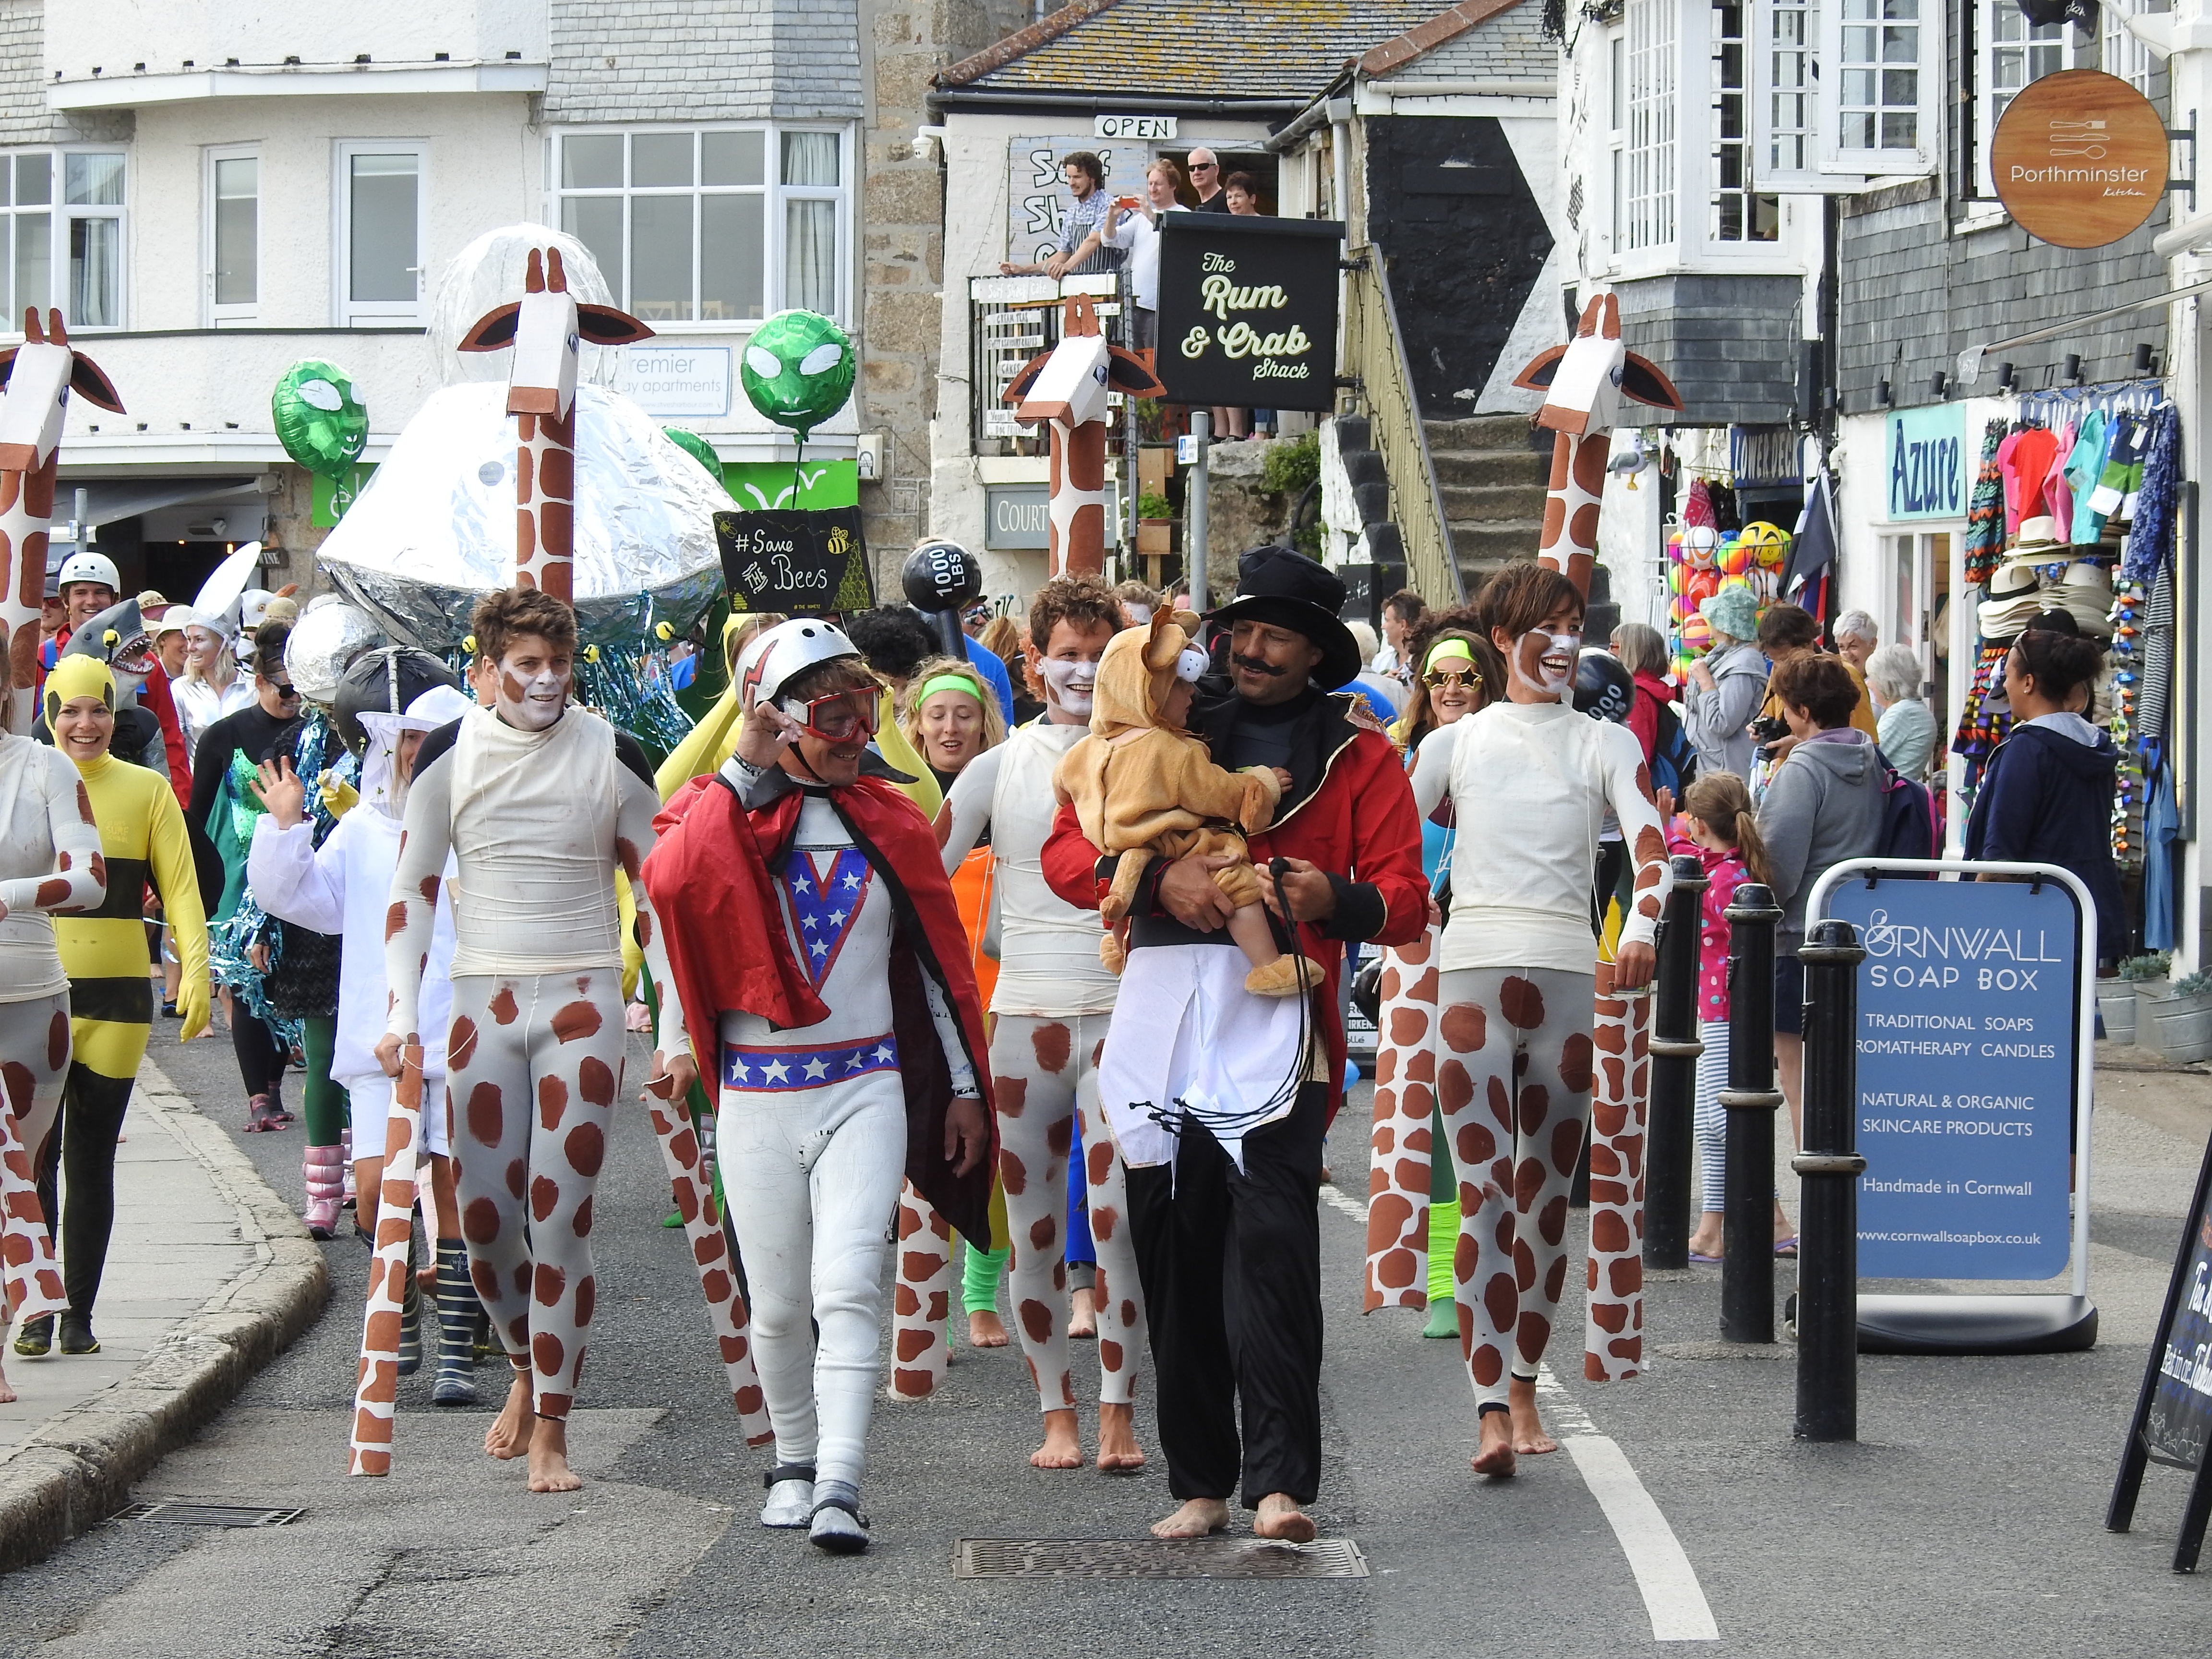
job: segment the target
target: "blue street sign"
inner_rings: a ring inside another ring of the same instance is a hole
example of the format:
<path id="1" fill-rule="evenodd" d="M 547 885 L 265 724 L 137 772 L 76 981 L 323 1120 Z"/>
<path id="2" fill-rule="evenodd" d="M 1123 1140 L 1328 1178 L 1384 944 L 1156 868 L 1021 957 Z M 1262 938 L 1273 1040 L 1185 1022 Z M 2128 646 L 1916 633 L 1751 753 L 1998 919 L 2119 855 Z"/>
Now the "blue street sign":
<path id="1" fill-rule="evenodd" d="M 1858 1199 L 1859 1272 L 1871 1278 L 2045 1279 L 2064 1271 L 2069 1255 L 2069 1132 L 2076 1106 L 2081 913 L 2071 892 L 2057 883 L 1891 880 L 1844 882 L 1829 895 L 1826 914 L 1856 924 L 1867 950 L 1858 985 L 1858 1150 L 1867 1160 Z"/>

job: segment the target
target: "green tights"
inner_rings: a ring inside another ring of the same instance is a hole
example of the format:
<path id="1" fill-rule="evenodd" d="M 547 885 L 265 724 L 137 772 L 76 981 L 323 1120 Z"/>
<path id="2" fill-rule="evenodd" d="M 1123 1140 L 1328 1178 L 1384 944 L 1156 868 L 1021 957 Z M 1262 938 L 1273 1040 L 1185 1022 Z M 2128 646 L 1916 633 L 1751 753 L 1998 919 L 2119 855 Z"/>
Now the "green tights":
<path id="1" fill-rule="evenodd" d="M 302 1047 L 306 1065 L 303 1089 L 305 1125 L 307 1145 L 317 1147 L 339 1146 L 349 1120 L 347 1091 L 330 1077 L 335 1040 L 336 1018 L 310 1017 L 303 1021 Z"/>

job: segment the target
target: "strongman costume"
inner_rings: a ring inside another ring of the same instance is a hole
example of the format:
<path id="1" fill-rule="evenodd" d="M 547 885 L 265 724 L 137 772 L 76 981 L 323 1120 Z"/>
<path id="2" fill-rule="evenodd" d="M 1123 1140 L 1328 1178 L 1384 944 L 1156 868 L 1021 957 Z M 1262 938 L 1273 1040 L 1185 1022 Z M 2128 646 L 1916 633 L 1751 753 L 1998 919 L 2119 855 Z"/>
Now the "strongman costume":
<path id="1" fill-rule="evenodd" d="M 1421 936 L 1428 913 L 1418 823 L 1397 753 L 1384 736 L 1352 722 L 1352 699 L 1309 685 L 1286 703 L 1248 704 L 1224 679 L 1201 680 L 1190 720 L 1220 766 L 1279 765 L 1292 775 L 1269 828 L 1249 837 L 1252 861 L 1263 872 L 1276 855 L 1308 860 L 1330 876 L 1336 913 L 1278 940 L 1326 967 L 1310 997 L 1262 1000 L 1243 991 L 1246 961 L 1225 932 L 1193 933 L 1158 906 L 1159 863 L 1147 872 L 1133 908 L 1129 956 L 1102 1067 L 1102 1091 L 1129 1167 L 1127 1188 L 1158 1384 L 1159 1430 L 1176 1498 L 1227 1499 L 1239 1483 L 1238 1407 L 1242 1407 L 1243 1504 L 1253 1509 L 1272 1492 L 1310 1504 L 1319 1486 L 1321 1440 L 1318 1388 L 1322 1331 L 1316 1203 L 1323 1132 L 1340 1102 L 1345 1051 L 1336 986 L 1350 939 L 1402 945 Z M 1330 573 L 1285 549 L 1246 554 L 1237 601 L 1212 615 L 1219 624 L 1248 617 L 1297 631 L 1324 650 L 1315 680 L 1340 684 L 1358 672 L 1358 648 L 1336 617 L 1344 590 Z M 1043 855 L 1045 878 L 1068 902 L 1094 907 L 1115 871 L 1084 837 L 1072 807 L 1061 807 Z"/>

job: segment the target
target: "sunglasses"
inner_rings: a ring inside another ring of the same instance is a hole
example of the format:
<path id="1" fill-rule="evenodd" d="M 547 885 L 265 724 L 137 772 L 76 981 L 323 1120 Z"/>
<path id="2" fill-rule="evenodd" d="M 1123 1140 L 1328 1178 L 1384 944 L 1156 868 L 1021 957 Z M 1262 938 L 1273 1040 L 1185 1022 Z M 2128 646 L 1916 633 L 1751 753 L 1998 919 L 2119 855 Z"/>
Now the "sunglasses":
<path id="1" fill-rule="evenodd" d="M 797 710 L 788 702 L 783 704 L 784 710 L 807 732 L 828 743 L 850 742 L 856 735 L 872 738 L 878 729 L 878 698 L 872 694 L 846 690 L 816 698 Z"/>
<path id="2" fill-rule="evenodd" d="M 1208 171 L 1218 169 L 1218 163 L 1210 161 L 1206 163 L 1190 163 L 1190 171 L 1194 172 L 1204 170 Z"/>
<path id="3" fill-rule="evenodd" d="M 1478 671 L 1435 670 L 1422 675 L 1423 684 L 1433 689 L 1441 689 L 1448 686 L 1472 690 L 1484 684 L 1483 677 Z"/>
<path id="4" fill-rule="evenodd" d="M 298 698 L 301 694 L 298 689 L 289 681 L 270 681 L 270 684 L 282 700 L 293 700 Z"/>

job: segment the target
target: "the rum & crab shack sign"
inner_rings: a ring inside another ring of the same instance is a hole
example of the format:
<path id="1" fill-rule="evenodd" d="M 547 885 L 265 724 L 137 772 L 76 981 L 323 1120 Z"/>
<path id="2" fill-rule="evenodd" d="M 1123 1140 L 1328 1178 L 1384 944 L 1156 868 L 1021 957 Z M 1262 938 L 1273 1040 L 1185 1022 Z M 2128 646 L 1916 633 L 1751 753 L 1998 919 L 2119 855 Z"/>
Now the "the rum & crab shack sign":
<path id="1" fill-rule="evenodd" d="M 1189 404 L 1327 410 L 1334 406 L 1340 252 L 1344 227 L 1337 222 L 1200 213 L 1163 215 L 1156 368 L 1170 401 Z"/>

